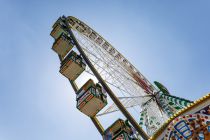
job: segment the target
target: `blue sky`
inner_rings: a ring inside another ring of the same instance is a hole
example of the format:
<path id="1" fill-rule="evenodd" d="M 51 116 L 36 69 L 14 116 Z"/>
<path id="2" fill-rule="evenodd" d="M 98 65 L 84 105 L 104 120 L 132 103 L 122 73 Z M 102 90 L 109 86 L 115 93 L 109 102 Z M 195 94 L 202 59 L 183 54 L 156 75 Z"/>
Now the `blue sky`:
<path id="1" fill-rule="evenodd" d="M 54 40 L 50 36 L 51 27 L 55 20 L 61 15 L 74 16 L 80 19 L 96 30 L 100 34 L 105 38 L 122 53 L 152 82 L 156 80 L 164 84 L 172 94 L 178 96 L 192 100 L 195 100 L 204 95 L 210 92 L 210 63 L 209 59 L 210 47 L 210 2 L 206 0 L 199 1 L 195 0 L 170 1 L 166 0 L 157 1 L 153 0 L 149 1 L 137 0 L 108 0 L 104 1 L 84 0 L 71 1 L 71 0 L 50 1 L 8 0 L 0 0 L 0 15 L 1 19 L 0 28 L 0 80 L 0 140 L 65 140 L 69 139 L 80 140 L 84 139 L 99 140 L 101 138 L 89 119 L 77 110 L 75 106 L 75 96 L 73 91 L 66 78 L 59 74 L 59 61 L 55 53 L 51 49 Z"/>

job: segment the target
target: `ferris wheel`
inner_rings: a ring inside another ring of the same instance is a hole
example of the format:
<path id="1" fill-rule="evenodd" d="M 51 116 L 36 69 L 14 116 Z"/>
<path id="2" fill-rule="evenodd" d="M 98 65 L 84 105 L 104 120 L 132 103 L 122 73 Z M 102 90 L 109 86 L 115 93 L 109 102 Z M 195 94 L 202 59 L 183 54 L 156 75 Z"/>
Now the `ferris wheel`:
<path id="1" fill-rule="evenodd" d="M 55 40 L 52 49 L 58 54 L 61 61 L 60 73 L 68 78 L 76 94 L 77 104 L 77 108 L 86 115 L 90 117 L 94 124 L 105 140 L 107 139 L 113 140 L 128 136 L 131 140 L 130 136 L 134 134 L 134 130 L 137 134 L 133 136 L 137 139 L 141 138 L 147 139 L 154 134 L 167 119 L 179 110 L 191 103 L 190 101 L 170 95 L 166 88 L 158 82 L 155 82 L 156 88 L 145 78 L 135 66 L 99 34 L 86 24 L 80 20 L 72 16 L 66 17 L 63 16 L 58 19 L 53 26 L 53 29 L 51 35 Z M 115 122 L 105 131 L 96 117 L 107 115 L 121 110 L 122 113 L 128 121 L 128 125 L 125 127 L 119 122 L 127 123 L 120 119 Z M 76 84 L 76 80 L 84 73 L 94 76 L 96 80 L 90 79 L 84 83 L 84 85 L 79 89 Z M 114 133 L 115 125 L 125 128 L 122 129 L 125 133 Z M 134 118 L 127 109 L 134 109 L 138 114 L 138 119 Z M 111 97 L 110 104 L 107 98 Z M 129 124 L 132 129 L 128 129 Z"/>

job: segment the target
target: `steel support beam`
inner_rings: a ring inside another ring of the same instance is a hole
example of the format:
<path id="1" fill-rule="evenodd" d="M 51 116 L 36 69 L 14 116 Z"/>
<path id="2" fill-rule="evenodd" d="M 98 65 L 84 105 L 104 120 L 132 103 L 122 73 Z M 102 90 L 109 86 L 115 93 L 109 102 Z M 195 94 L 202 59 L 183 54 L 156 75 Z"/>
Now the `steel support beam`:
<path id="1" fill-rule="evenodd" d="M 149 137 L 139 125 L 131 115 L 122 104 L 118 99 L 113 92 L 106 83 L 98 72 L 93 65 L 84 52 L 82 48 L 76 39 L 69 25 L 67 18 L 65 18 L 65 23 L 68 28 L 68 31 L 70 35 L 73 39 L 76 47 L 83 58 L 95 76 L 104 88 L 110 97 L 119 109 L 132 125 L 141 136 L 143 139 L 148 140 L 149 138 Z"/>
<path id="2" fill-rule="evenodd" d="M 95 115 L 94 117 L 90 117 L 90 118 L 99 132 L 101 135 L 102 137 L 104 134 L 104 129 L 100 122 L 99 121 Z"/>

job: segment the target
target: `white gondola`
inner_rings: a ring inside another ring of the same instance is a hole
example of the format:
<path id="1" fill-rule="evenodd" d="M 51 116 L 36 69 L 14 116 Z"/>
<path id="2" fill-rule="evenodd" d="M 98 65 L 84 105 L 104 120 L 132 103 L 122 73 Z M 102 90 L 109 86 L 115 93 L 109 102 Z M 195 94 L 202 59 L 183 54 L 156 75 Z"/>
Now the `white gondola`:
<path id="1" fill-rule="evenodd" d="M 129 123 L 127 122 L 129 121 L 125 121 L 121 119 L 119 119 L 115 121 L 111 126 L 107 128 L 104 132 L 103 140 L 136 140 L 135 137 L 131 136 L 133 135 L 133 133 L 132 129 Z"/>
<path id="2" fill-rule="evenodd" d="M 66 25 L 64 24 L 61 18 L 59 18 L 55 23 L 53 26 L 53 29 L 50 34 L 55 40 L 58 39 L 58 36 L 59 38 L 62 33 L 67 34 L 68 34 Z"/>
<path id="3" fill-rule="evenodd" d="M 60 69 L 60 73 L 70 80 L 74 81 L 75 80 L 76 80 L 79 75 L 85 70 L 86 65 L 82 58 L 78 55 L 77 54 L 76 52 L 72 51 L 65 57 L 66 58 L 62 61 Z"/>
<path id="4" fill-rule="evenodd" d="M 93 79 L 92 81 L 91 79 L 87 81 L 76 94 L 77 94 L 77 108 L 86 115 L 90 117 L 92 117 L 94 116 L 107 105 L 107 97 L 105 93 L 104 94 L 99 84 L 94 85 Z"/>
<path id="5" fill-rule="evenodd" d="M 62 57 L 62 60 L 66 55 L 73 47 L 73 43 L 70 37 L 69 38 L 66 34 L 62 33 L 58 39 L 57 38 L 52 47 L 52 48 L 56 53 Z"/>

